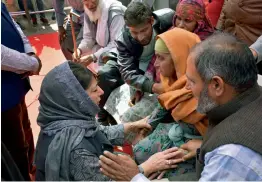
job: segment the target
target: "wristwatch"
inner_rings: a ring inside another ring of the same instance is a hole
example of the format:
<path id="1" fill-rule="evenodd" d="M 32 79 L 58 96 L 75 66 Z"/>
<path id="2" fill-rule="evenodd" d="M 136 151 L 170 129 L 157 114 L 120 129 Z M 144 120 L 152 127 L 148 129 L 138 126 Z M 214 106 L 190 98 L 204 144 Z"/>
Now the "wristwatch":
<path id="1" fill-rule="evenodd" d="M 141 165 L 138 165 L 139 172 L 144 175 L 144 170 Z"/>

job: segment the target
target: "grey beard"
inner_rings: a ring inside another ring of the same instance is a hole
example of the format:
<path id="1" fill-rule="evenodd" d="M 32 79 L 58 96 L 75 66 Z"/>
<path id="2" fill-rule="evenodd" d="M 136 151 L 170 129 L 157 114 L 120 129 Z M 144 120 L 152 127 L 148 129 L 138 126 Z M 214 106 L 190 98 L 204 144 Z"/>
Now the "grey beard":
<path id="1" fill-rule="evenodd" d="M 104 2 L 100 0 L 97 8 L 95 12 L 92 12 L 86 8 L 86 11 L 85 11 L 89 18 L 91 22 L 95 22 L 101 17 L 102 13 L 102 11 L 104 4 L 103 4 Z"/>
<path id="2" fill-rule="evenodd" d="M 89 18 L 91 22 L 95 22 L 101 17 L 101 13 L 99 9 L 98 9 L 94 12 L 90 12 L 88 15 Z"/>
<path id="3" fill-rule="evenodd" d="M 213 109 L 219 105 L 214 101 L 212 100 L 208 94 L 208 88 L 205 84 L 204 88 L 200 94 L 200 96 L 198 100 L 197 112 L 198 111 L 200 113 L 205 114 Z"/>

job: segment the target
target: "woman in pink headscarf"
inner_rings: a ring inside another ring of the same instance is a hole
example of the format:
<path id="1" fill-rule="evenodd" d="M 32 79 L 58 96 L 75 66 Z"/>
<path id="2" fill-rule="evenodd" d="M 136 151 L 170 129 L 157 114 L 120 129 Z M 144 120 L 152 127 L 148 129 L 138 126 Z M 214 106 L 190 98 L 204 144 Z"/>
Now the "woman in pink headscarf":
<path id="1" fill-rule="evenodd" d="M 212 35 L 214 31 L 214 29 L 207 15 L 206 14 L 205 5 L 203 1 L 204 0 L 180 0 L 176 8 L 176 13 L 173 20 L 173 27 L 176 27 L 181 28 L 187 30 L 196 34 L 200 37 L 201 40 L 205 40 L 208 36 Z"/>

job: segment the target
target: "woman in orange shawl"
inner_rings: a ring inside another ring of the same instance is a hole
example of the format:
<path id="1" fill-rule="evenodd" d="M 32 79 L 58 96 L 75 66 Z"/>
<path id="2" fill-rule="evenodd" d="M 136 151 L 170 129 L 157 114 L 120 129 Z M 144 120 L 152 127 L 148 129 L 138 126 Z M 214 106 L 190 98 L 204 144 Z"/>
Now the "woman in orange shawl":
<path id="1" fill-rule="evenodd" d="M 202 115 L 196 112 L 197 102 L 191 91 L 185 88 L 187 79 L 186 78 L 186 61 L 191 48 L 195 45 L 200 42 L 199 37 L 195 34 L 179 28 L 175 28 L 158 36 L 155 47 L 155 52 L 157 57 L 155 65 L 160 71 L 161 75 L 161 81 L 165 92 L 158 97 L 160 105 L 151 115 L 148 121 L 155 129 L 150 135 L 135 145 L 134 150 L 134 154 L 136 161 L 140 164 L 148 159 L 152 155 L 158 152 L 175 146 L 178 147 L 185 143 L 189 140 L 195 138 L 200 138 L 205 133 L 207 126 L 207 121 L 204 115 Z M 182 173 L 195 170 L 194 161 L 186 161 L 179 164 L 178 170 L 175 170 L 175 173 Z"/>

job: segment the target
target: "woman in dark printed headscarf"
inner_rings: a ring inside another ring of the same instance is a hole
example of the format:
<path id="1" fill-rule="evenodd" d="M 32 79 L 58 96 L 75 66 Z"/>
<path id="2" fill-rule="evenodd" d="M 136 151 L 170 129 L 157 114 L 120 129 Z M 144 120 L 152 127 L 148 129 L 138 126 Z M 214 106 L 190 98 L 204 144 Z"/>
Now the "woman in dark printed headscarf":
<path id="1" fill-rule="evenodd" d="M 209 19 L 206 14 L 205 7 L 203 0 L 180 0 L 176 8 L 176 13 L 173 20 L 173 27 L 177 27 L 180 28 L 185 29 L 196 34 L 200 37 L 201 40 L 204 40 L 214 32 L 214 29 Z"/>

